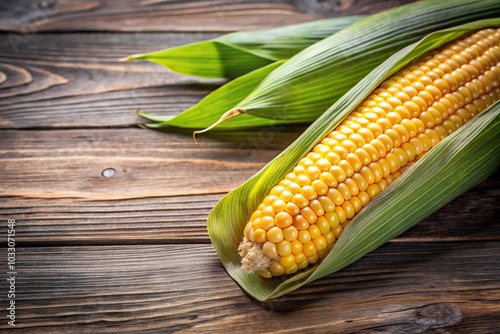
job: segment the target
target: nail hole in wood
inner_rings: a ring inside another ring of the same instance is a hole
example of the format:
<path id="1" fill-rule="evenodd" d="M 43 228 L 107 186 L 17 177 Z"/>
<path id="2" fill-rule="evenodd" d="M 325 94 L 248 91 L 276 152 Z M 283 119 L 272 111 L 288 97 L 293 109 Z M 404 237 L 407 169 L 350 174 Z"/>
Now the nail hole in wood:
<path id="1" fill-rule="evenodd" d="M 102 176 L 108 178 L 112 177 L 116 174 L 116 170 L 113 168 L 107 168 L 102 171 Z"/>

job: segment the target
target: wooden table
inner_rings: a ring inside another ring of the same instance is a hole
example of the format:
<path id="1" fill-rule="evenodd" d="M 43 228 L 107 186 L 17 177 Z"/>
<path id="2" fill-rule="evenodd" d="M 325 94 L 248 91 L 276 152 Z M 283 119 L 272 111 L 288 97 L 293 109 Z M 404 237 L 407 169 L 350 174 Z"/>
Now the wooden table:
<path id="1" fill-rule="evenodd" d="M 211 245 L 206 229 L 206 216 L 217 200 L 249 178 L 297 137 L 303 127 L 288 128 L 281 133 L 260 132 L 214 133 L 201 137 L 198 146 L 187 133 L 162 133 L 138 128 L 137 107 L 152 113 L 176 114 L 198 101 L 222 82 L 181 76 L 147 62 L 119 63 L 117 59 L 124 56 L 211 38 L 230 31 L 271 27 L 331 16 L 375 12 L 406 1 L 359 1 L 118 1 L 11 0 L 0 3 L 0 141 L 0 206 L 2 257 L 0 292 L 1 328 L 13 330 L 7 323 L 9 313 L 7 251 L 7 220 L 16 220 L 15 333 L 84 333 L 259 332 L 360 333 L 498 333 L 500 313 L 500 279 L 499 178 L 496 174 L 398 237 L 344 270 L 271 302 L 259 303 L 247 296 L 225 273 Z"/>

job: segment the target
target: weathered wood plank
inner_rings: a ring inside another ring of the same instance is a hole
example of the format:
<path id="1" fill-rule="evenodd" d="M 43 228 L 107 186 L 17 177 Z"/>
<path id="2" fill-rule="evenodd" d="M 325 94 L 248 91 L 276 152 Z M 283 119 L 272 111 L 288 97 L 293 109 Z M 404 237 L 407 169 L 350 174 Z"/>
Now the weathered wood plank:
<path id="1" fill-rule="evenodd" d="M 183 245 L 29 248 L 17 248 L 16 303 L 16 333 L 66 333 L 74 331 L 81 333 L 122 333 L 125 327 L 128 333 L 185 332 L 219 332 L 222 328 L 226 331 L 244 333 L 279 332 L 349 333 L 372 332 L 396 333 L 419 332 L 462 333 L 469 332 L 494 333 L 500 315 L 499 242 L 465 243 L 388 243 L 344 270 L 308 285 L 289 295 L 267 303 L 259 303 L 250 299 L 225 273 L 210 245 Z M 2 279 L 0 286 L 4 292 L 8 283 Z"/>
<path id="2" fill-rule="evenodd" d="M 50 199 L 5 197 L 0 200 L 0 220 L 16 219 L 19 233 L 22 237 L 17 241 L 22 245 L 79 245 L 177 243 L 210 243 L 206 228 L 206 219 L 211 209 L 224 194 L 195 195 L 133 199 L 118 201 L 93 201 L 74 199 Z M 441 241 L 500 240 L 500 227 L 497 223 L 500 194 L 498 184 L 500 179 L 499 175 L 495 175 L 439 210 L 396 239 L 401 242 L 430 241 Z"/>
<path id="3" fill-rule="evenodd" d="M 0 173 L 0 196 L 15 196 L 31 198 L 80 198 L 96 200 L 125 199 L 219 193 L 228 192 L 241 184 L 275 156 L 297 136 L 298 132 L 232 132 L 230 136 L 222 133 L 207 135 L 196 144 L 190 135 L 168 134 L 142 129 L 110 129 L 106 131 L 94 130 L 25 131 L 2 131 Z M 112 174 L 107 178 L 106 173 Z"/>
<path id="4" fill-rule="evenodd" d="M 364 13 L 372 13 L 412 1 L 404 0 L 389 2 L 382 0 L 372 1 L 364 0 L 356 1 L 348 0 L 304 1 L 282 0 L 246 0 L 237 2 L 226 0 L 199 0 L 186 2 L 178 1 L 123 1 L 119 0 L 81 1 L 53 0 L 49 1 L 23 0 L 10 0 L 2 2 L 0 9 L 0 30 L 17 32 L 20 38 L 43 31 L 195 31 L 228 31 L 274 27 L 328 17 Z"/>
<path id="5" fill-rule="evenodd" d="M 18 220 L 23 232 L 22 242 L 29 244 L 89 244 L 199 242 L 207 243 L 206 218 L 210 210 L 223 195 L 243 183 L 282 150 L 297 136 L 298 132 L 235 132 L 229 137 L 223 133 L 214 133 L 200 139 L 200 144 L 195 144 L 189 135 L 156 132 L 138 129 L 109 129 L 105 131 L 95 129 L 87 130 L 29 131 L 3 130 L 0 145 L 0 196 L 4 197 L 0 203 L 0 217 L 6 219 L 13 218 Z M 500 228 L 496 223 L 500 199 L 499 178 L 497 174 L 422 222 L 412 233 L 403 235 L 401 239 L 451 240 L 499 240 Z"/>
<path id="6" fill-rule="evenodd" d="M 47 131 L 0 130 L 0 220 L 17 219 L 16 330 L 23 333 L 115 333 L 216 332 L 257 333 L 261 332 L 368 333 L 376 332 L 495 333 L 500 312 L 500 269 L 498 213 L 500 193 L 498 173 L 431 216 L 417 226 L 346 269 L 270 303 L 258 303 L 247 297 L 225 273 L 209 243 L 205 217 L 222 194 L 239 185 L 277 154 L 301 132 L 296 128 L 277 133 L 265 131 L 207 135 L 195 146 L 189 135 L 160 133 L 127 128 L 139 122 L 134 110 L 173 115 L 189 107 L 222 82 L 179 76 L 155 65 L 143 62 L 120 64 L 115 59 L 131 53 L 150 51 L 214 37 L 225 31 L 270 27 L 330 16 L 373 12 L 409 1 L 250 1 L 125 1 L 9 0 L 0 4 L 0 41 L 0 129 L 51 129 Z M 178 33 L 64 33 L 77 31 L 166 31 Z M 7 291 L 7 280 L 0 280 L 0 290 Z"/>
<path id="7" fill-rule="evenodd" d="M 184 243 L 209 243 L 208 234 L 206 228 L 206 219 L 211 209 L 223 195 L 219 194 L 201 195 L 197 195 L 133 199 L 122 201 L 90 201 L 74 199 L 34 199 L 11 197 L 5 197 L 0 199 L 0 220 L 17 219 L 17 229 L 22 236 L 18 241 L 22 245 L 54 245 L 67 244 L 74 245 L 119 244 Z"/>
<path id="8" fill-rule="evenodd" d="M 112 34 L 90 33 L 88 34 L 38 34 L 21 44 L 13 44 L 8 34 L 0 34 L 0 71 L 6 79 L 0 85 L 0 128 L 41 128 L 123 126 L 136 125 L 140 120 L 136 115 L 136 110 L 141 109 L 148 112 L 169 115 L 177 114 L 198 102 L 201 98 L 225 81 L 203 79 L 176 74 L 161 66 L 143 61 L 128 63 L 119 62 L 118 58 L 131 54 L 166 48 L 214 37 L 217 34 Z"/>

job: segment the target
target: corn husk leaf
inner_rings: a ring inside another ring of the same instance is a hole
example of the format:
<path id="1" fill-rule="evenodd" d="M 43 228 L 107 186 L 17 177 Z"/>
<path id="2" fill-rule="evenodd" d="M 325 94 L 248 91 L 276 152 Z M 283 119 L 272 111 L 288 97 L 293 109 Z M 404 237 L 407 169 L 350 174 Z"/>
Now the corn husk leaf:
<path id="1" fill-rule="evenodd" d="M 283 281 L 279 278 L 265 279 L 256 274 L 248 274 L 241 269 L 237 249 L 243 235 L 243 229 L 251 214 L 260 203 L 271 187 L 279 182 L 307 152 L 359 104 L 386 78 L 426 52 L 433 49 L 470 31 L 491 26 L 500 26 L 500 19 L 481 21 L 434 33 L 396 53 L 365 77 L 330 108 L 291 145 L 244 184 L 221 199 L 209 215 L 207 225 L 212 244 L 227 272 L 249 295 L 261 301 L 280 296 L 294 290 L 307 283 L 339 270 L 413 226 L 419 221 L 486 178 L 498 167 L 500 160 L 500 118 L 500 102 L 495 104 L 434 147 L 418 162 L 386 189 L 384 193 L 364 208 L 348 225 L 330 253 L 319 265 Z"/>
<path id="2" fill-rule="evenodd" d="M 131 55 L 123 59 L 128 61 L 138 59 L 147 60 L 167 67 L 173 71 L 184 74 L 203 77 L 218 78 L 235 78 L 279 60 L 287 59 L 309 46 L 331 35 L 337 31 L 365 17 L 366 16 L 348 16 L 321 20 L 271 29 L 238 32 L 224 35 L 214 39 L 149 53 Z"/>
<path id="3" fill-rule="evenodd" d="M 185 128 L 205 128 L 216 122 L 221 116 L 221 111 L 229 110 L 238 102 L 256 88 L 259 83 L 272 71 L 283 63 L 284 60 L 275 62 L 244 75 L 222 86 L 206 96 L 197 104 L 174 117 L 153 115 L 139 111 L 139 115 L 153 123 L 144 124 L 146 127 L 156 129 L 171 126 Z M 220 129 L 232 129 L 272 125 L 278 122 L 277 120 L 256 117 L 249 114 L 244 114 L 239 117 L 234 117 L 220 124 Z"/>
<path id="4" fill-rule="evenodd" d="M 500 0 L 481 0 L 477 1 L 463 0 L 444 1 L 438 0 L 429 0 L 409 4 L 378 13 L 358 22 L 311 46 L 291 58 L 284 64 L 269 74 L 255 90 L 233 107 L 257 117 L 277 119 L 284 123 L 310 123 L 317 119 L 324 111 L 368 73 L 395 52 L 434 31 L 481 19 L 500 16 Z M 225 110 L 219 113 L 224 114 Z"/>

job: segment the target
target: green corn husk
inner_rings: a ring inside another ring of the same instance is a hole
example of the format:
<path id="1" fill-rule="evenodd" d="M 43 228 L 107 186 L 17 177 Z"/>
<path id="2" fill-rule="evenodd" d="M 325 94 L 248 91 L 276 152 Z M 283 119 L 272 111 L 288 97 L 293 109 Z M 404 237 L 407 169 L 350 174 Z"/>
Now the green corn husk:
<path id="1" fill-rule="evenodd" d="M 221 114 L 218 110 L 227 110 L 231 108 L 255 89 L 262 80 L 273 70 L 285 62 L 282 60 L 270 64 L 235 79 L 219 88 L 205 97 L 197 104 L 174 117 L 170 116 L 157 116 L 142 112 L 138 114 L 152 123 L 142 124 L 146 127 L 153 129 L 159 129 L 172 126 L 183 128 L 205 128 L 216 122 L 220 118 Z M 233 129 L 272 125 L 280 122 L 276 120 L 256 117 L 249 114 L 242 114 L 241 116 L 232 118 L 220 125 L 221 129 Z"/>
<path id="2" fill-rule="evenodd" d="M 249 274 L 242 270 L 237 249 L 243 235 L 243 230 L 252 213 L 272 187 L 280 181 L 307 152 L 362 102 L 384 80 L 404 67 L 419 56 L 469 32 L 487 27 L 500 27 L 500 19 L 489 19 L 433 33 L 416 43 L 406 47 L 392 56 L 370 73 L 333 105 L 291 145 L 244 184 L 221 199 L 209 215 L 207 225 L 212 244 L 228 274 L 253 298 L 262 301 L 281 296 L 294 290 L 307 283 L 338 271 L 411 227 L 470 188 L 478 184 L 497 169 L 500 163 L 500 101 L 494 104 L 438 144 L 356 215 L 343 232 L 328 255 L 320 264 L 292 276 L 284 281 L 280 278 L 263 279 L 258 273 Z"/>
<path id="3" fill-rule="evenodd" d="M 434 31 L 481 19 L 500 16 L 500 0 L 481 0 L 477 1 L 463 0 L 444 1 L 438 0 L 427 0 L 398 7 L 370 16 L 307 48 L 270 73 L 256 89 L 225 114 L 226 110 L 214 110 L 210 112 L 222 115 L 218 123 L 244 113 L 257 117 L 279 120 L 280 123 L 309 123 L 313 121 L 348 90 L 374 68 L 395 52 Z M 189 123 L 183 127 L 191 127 Z"/>
<path id="4" fill-rule="evenodd" d="M 128 61 L 138 59 L 147 60 L 165 66 L 173 71 L 183 74 L 213 78 L 235 78 L 277 61 L 287 59 L 309 46 L 358 21 L 367 16 L 351 16 L 320 20 L 271 29 L 238 32 L 224 35 L 214 39 L 149 53 L 132 55 L 122 59 Z"/>

